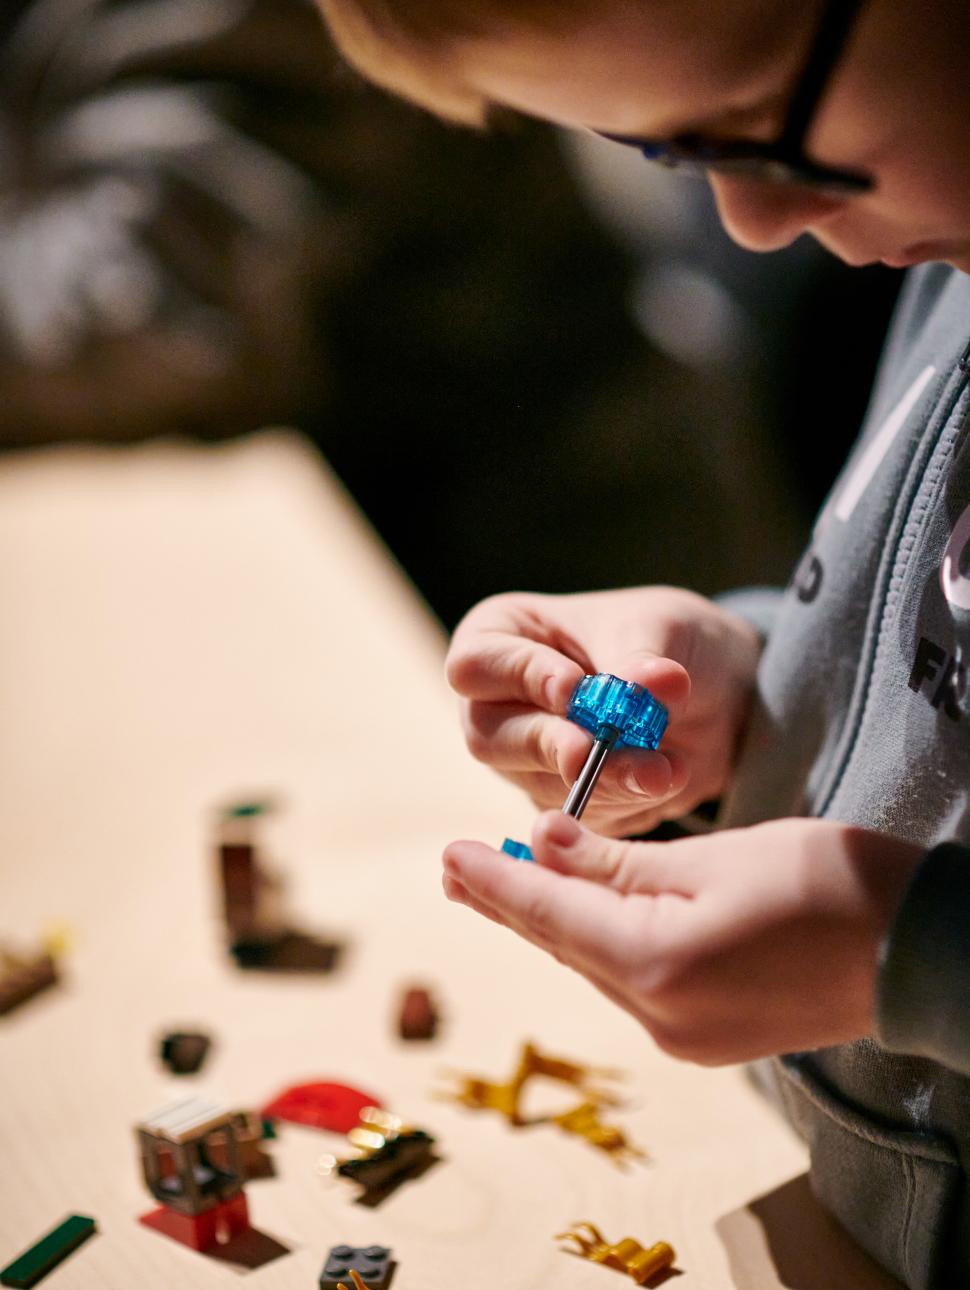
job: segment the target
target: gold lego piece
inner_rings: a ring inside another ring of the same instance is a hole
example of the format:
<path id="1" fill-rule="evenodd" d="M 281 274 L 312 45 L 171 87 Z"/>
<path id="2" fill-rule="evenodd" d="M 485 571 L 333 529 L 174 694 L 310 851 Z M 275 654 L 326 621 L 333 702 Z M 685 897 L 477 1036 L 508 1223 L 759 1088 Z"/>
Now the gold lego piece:
<path id="1" fill-rule="evenodd" d="M 517 1126 L 523 1123 L 518 1110 L 518 1102 L 522 1086 L 513 1082 L 505 1084 L 493 1083 L 475 1076 L 470 1076 L 457 1072 L 445 1072 L 452 1078 L 458 1081 L 458 1087 L 452 1092 L 441 1094 L 444 1099 L 454 1101 L 473 1110 L 494 1110 L 507 1119 L 510 1124 Z"/>
<path id="2" fill-rule="evenodd" d="M 529 1041 L 523 1045 L 517 1068 L 506 1083 L 491 1082 L 479 1077 L 451 1071 L 445 1073 L 458 1082 L 458 1088 L 441 1096 L 472 1109 L 496 1110 L 513 1126 L 546 1122 L 551 1118 L 546 1116 L 525 1119 L 520 1108 L 520 1101 L 526 1084 L 535 1076 L 543 1077 L 580 1088 L 589 1102 L 601 1105 L 619 1105 L 620 1100 L 614 1092 L 593 1082 L 597 1078 L 617 1080 L 623 1077 L 622 1072 L 609 1068 L 598 1068 L 543 1054 Z"/>
<path id="3" fill-rule="evenodd" d="M 368 1288 L 356 1270 L 351 1268 L 349 1274 L 353 1283 L 353 1290 L 368 1290 Z M 337 1290 L 348 1290 L 348 1288 L 342 1281 L 338 1285 Z"/>
<path id="4" fill-rule="evenodd" d="M 553 1121 L 566 1132 L 582 1137 L 593 1146 L 609 1155 L 621 1168 L 632 1160 L 644 1160 L 648 1158 L 645 1152 L 630 1144 L 622 1130 L 615 1126 L 604 1124 L 600 1119 L 598 1106 L 592 1102 L 584 1102 L 572 1110 L 553 1117 Z"/>
<path id="5" fill-rule="evenodd" d="M 643 1285 L 662 1272 L 672 1267 L 676 1259 L 676 1253 L 667 1242 L 659 1242 L 645 1249 L 636 1239 L 628 1237 L 613 1245 L 609 1244 L 595 1226 L 590 1222 L 573 1223 L 573 1229 L 555 1236 L 557 1240 L 574 1240 L 579 1249 L 565 1251 L 626 1273 L 639 1285 Z"/>
<path id="6" fill-rule="evenodd" d="M 591 1078 L 603 1078 L 616 1081 L 624 1078 L 624 1072 L 616 1069 L 577 1064 L 566 1059 L 553 1057 L 543 1054 L 530 1042 L 526 1042 L 523 1046 L 518 1069 L 515 1077 L 523 1083 L 530 1077 L 537 1075 L 589 1089 L 596 1101 L 607 1104 L 616 1104 L 618 1100 L 613 1092 L 605 1089 L 594 1089 L 590 1082 Z"/>

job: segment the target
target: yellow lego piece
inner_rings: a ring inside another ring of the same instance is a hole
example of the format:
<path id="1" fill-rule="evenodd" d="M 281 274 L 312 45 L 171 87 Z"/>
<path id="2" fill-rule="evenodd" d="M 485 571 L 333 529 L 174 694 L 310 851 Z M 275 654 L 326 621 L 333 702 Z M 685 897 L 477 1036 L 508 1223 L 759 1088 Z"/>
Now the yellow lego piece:
<path id="1" fill-rule="evenodd" d="M 647 1248 L 632 1238 L 625 1238 L 616 1244 L 609 1244 L 592 1222 L 574 1223 L 572 1230 L 556 1235 L 556 1240 L 574 1240 L 579 1248 L 568 1252 L 626 1273 L 639 1285 L 644 1285 L 660 1273 L 672 1267 L 676 1259 L 676 1253 L 667 1242 L 659 1242 Z"/>

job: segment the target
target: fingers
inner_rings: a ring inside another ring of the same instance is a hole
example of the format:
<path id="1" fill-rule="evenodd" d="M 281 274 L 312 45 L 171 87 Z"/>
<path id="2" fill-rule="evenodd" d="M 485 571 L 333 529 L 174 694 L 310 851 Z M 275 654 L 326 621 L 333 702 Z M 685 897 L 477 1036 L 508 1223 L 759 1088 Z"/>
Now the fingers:
<path id="1" fill-rule="evenodd" d="M 563 952 L 562 947 L 534 935 L 528 939 L 560 962 L 566 964 L 582 974 L 613 1003 L 635 1016 L 643 1024 L 647 1024 L 634 995 L 627 987 L 626 979 L 613 980 L 594 964 L 571 962 Z M 498 910 L 470 892 L 458 879 L 446 872 L 443 878 L 443 888 L 448 900 L 464 905 L 498 925 L 509 927 L 508 921 Z"/>
<path id="2" fill-rule="evenodd" d="M 690 898 L 696 891 L 696 870 L 692 863 L 690 847 L 677 843 L 646 843 L 602 837 L 589 831 L 573 818 L 551 810 L 540 817 L 533 830 L 532 850 L 538 866 L 605 886 L 623 894 L 660 895 L 664 894 Z"/>
<path id="3" fill-rule="evenodd" d="M 516 863 L 481 843 L 461 842 L 451 844 L 444 852 L 445 890 L 454 899 L 462 899 L 489 917 L 497 920 L 581 971 L 588 964 L 609 975 L 624 971 L 628 920 L 622 894 L 605 887 L 562 876 L 536 865 Z"/>
<path id="4" fill-rule="evenodd" d="M 490 702 L 515 702 L 529 704 L 547 712 L 564 714 L 569 698 L 584 673 L 580 665 L 550 646 L 523 636 L 501 631 L 481 631 L 464 637 L 456 634 L 446 665 L 446 674 L 450 685 L 460 694 L 469 699 Z"/>
<path id="5" fill-rule="evenodd" d="M 468 703 L 463 714 L 464 737 L 473 756 L 512 778 L 517 772 L 557 775 L 559 797 L 574 782 L 589 753 L 590 735 L 562 717 L 554 717 L 517 704 L 474 702 Z M 620 748 L 611 754 L 597 788 L 597 801 L 628 804 L 630 796 L 660 801 L 684 790 L 688 776 L 687 762 L 679 753 Z"/>
<path id="6" fill-rule="evenodd" d="M 463 713 L 463 725 L 466 742 L 472 755 L 504 773 L 523 771 L 554 773 L 560 780 L 560 791 L 572 765 L 581 764 L 588 750 L 589 738 L 580 728 L 567 721 L 564 716 L 555 716 L 518 704 L 474 701 L 467 704 Z"/>
<path id="7" fill-rule="evenodd" d="M 645 649 L 617 656 L 607 655 L 598 661 L 598 669 L 646 687 L 656 699 L 666 706 L 672 724 L 684 715 L 689 701 L 691 686 L 689 674 L 680 662 Z"/>

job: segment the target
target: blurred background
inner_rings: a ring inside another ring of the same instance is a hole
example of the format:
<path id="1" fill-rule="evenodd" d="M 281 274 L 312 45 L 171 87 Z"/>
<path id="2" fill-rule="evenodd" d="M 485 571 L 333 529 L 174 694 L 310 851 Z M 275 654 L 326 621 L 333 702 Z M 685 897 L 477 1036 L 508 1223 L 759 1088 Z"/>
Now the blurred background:
<path id="1" fill-rule="evenodd" d="M 309 0 L 5 0 L 0 10 L 0 447 L 7 452 L 68 440 L 127 443 L 163 435 L 218 440 L 279 423 L 300 427 L 332 465 L 443 623 L 449 627 L 481 596 L 515 587 L 556 592 L 663 580 L 710 593 L 743 583 L 784 581 L 858 425 L 899 277 L 888 270 L 846 270 L 807 242 L 768 258 L 734 249 L 719 230 L 705 186 L 651 168 L 630 149 L 520 121 L 487 136 L 446 126 L 361 84 L 335 57 Z"/>

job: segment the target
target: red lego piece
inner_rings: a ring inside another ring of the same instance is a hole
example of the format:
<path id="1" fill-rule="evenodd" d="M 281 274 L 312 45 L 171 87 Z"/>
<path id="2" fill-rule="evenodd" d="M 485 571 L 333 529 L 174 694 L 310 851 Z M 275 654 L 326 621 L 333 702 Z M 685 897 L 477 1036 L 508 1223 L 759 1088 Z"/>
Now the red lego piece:
<path id="1" fill-rule="evenodd" d="M 139 1217 L 139 1222 L 176 1240 L 194 1250 L 202 1252 L 217 1244 L 225 1244 L 233 1237 L 250 1230 L 247 1200 L 244 1193 L 240 1192 L 229 1200 L 220 1203 L 196 1215 L 183 1214 L 165 1206 L 161 1206 Z"/>
<path id="2" fill-rule="evenodd" d="M 265 1119 L 278 1119 L 340 1133 L 348 1133 L 359 1123 L 361 1110 L 369 1106 L 381 1108 L 381 1102 L 374 1096 L 353 1087 L 331 1082 L 312 1082 L 288 1088 L 264 1107 L 260 1114 Z"/>

